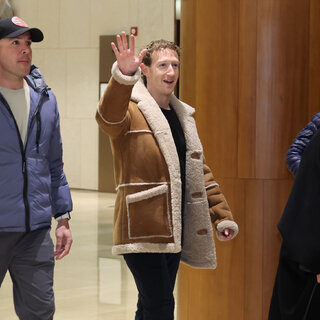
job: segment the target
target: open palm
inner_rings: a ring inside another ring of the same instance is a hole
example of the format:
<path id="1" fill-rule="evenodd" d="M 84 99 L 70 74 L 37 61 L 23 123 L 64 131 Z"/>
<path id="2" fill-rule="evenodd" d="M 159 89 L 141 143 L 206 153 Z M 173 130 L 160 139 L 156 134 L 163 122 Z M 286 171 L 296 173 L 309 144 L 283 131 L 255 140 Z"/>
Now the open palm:
<path id="1" fill-rule="evenodd" d="M 125 75 L 129 76 L 134 74 L 138 69 L 147 50 L 148 49 L 142 49 L 137 57 L 135 54 L 135 39 L 133 35 L 130 35 L 130 49 L 128 46 L 127 40 L 125 32 L 122 32 L 121 36 L 119 35 L 116 37 L 118 48 L 113 41 L 111 44 L 111 46 L 116 57 L 120 71 Z"/>

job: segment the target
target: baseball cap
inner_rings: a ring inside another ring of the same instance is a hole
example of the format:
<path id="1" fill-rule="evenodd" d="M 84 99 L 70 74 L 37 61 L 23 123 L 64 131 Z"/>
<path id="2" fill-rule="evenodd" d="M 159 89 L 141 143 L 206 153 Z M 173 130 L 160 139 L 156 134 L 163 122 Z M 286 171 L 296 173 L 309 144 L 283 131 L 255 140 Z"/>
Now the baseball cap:
<path id="1" fill-rule="evenodd" d="M 41 42 L 44 38 L 43 34 L 41 30 L 36 28 L 29 28 L 27 24 L 21 19 L 15 16 L 13 17 L 12 17 L 0 20 L 0 39 L 7 38 L 13 38 L 18 36 L 26 32 L 30 32 L 32 42 Z"/>

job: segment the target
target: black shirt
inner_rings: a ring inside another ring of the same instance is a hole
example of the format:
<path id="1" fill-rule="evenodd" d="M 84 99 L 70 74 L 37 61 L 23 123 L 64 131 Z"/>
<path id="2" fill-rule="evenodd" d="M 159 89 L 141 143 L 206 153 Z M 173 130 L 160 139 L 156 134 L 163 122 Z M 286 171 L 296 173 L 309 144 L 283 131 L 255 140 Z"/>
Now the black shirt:
<path id="1" fill-rule="evenodd" d="M 161 109 L 169 124 L 178 154 L 180 166 L 181 182 L 182 193 L 181 200 L 182 227 L 183 229 L 183 215 L 185 195 L 185 182 L 186 168 L 185 170 L 186 164 L 186 143 L 184 133 L 182 127 L 178 118 L 172 106 L 170 106 L 170 111 L 162 108 Z"/>

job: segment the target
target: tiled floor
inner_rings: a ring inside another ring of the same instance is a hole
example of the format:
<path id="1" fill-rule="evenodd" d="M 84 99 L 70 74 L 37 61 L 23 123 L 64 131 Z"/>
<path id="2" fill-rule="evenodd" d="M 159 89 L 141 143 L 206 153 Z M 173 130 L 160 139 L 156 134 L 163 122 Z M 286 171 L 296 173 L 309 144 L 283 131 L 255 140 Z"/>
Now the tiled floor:
<path id="1" fill-rule="evenodd" d="M 111 255 L 113 210 L 115 195 L 90 191 L 72 190 L 74 206 L 72 218 L 70 222 L 74 240 L 71 254 L 60 261 L 57 261 L 55 271 L 55 283 L 56 309 L 55 320 L 133 320 L 136 306 L 137 293 L 133 279 L 122 258 Z M 12 287 L 10 278 L 7 274 L 0 290 L 0 320 L 16 320 L 12 299 Z"/>

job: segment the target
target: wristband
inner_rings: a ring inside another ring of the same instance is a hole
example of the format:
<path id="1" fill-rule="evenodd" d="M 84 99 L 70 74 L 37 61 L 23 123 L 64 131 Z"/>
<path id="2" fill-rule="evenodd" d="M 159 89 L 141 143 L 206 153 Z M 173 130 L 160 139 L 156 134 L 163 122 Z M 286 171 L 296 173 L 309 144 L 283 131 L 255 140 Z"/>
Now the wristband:
<path id="1" fill-rule="evenodd" d="M 65 213 L 55 218 L 57 222 L 58 221 L 63 219 L 67 219 L 70 220 L 71 218 L 70 213 L 68 212 L 66 213 Z"/>

